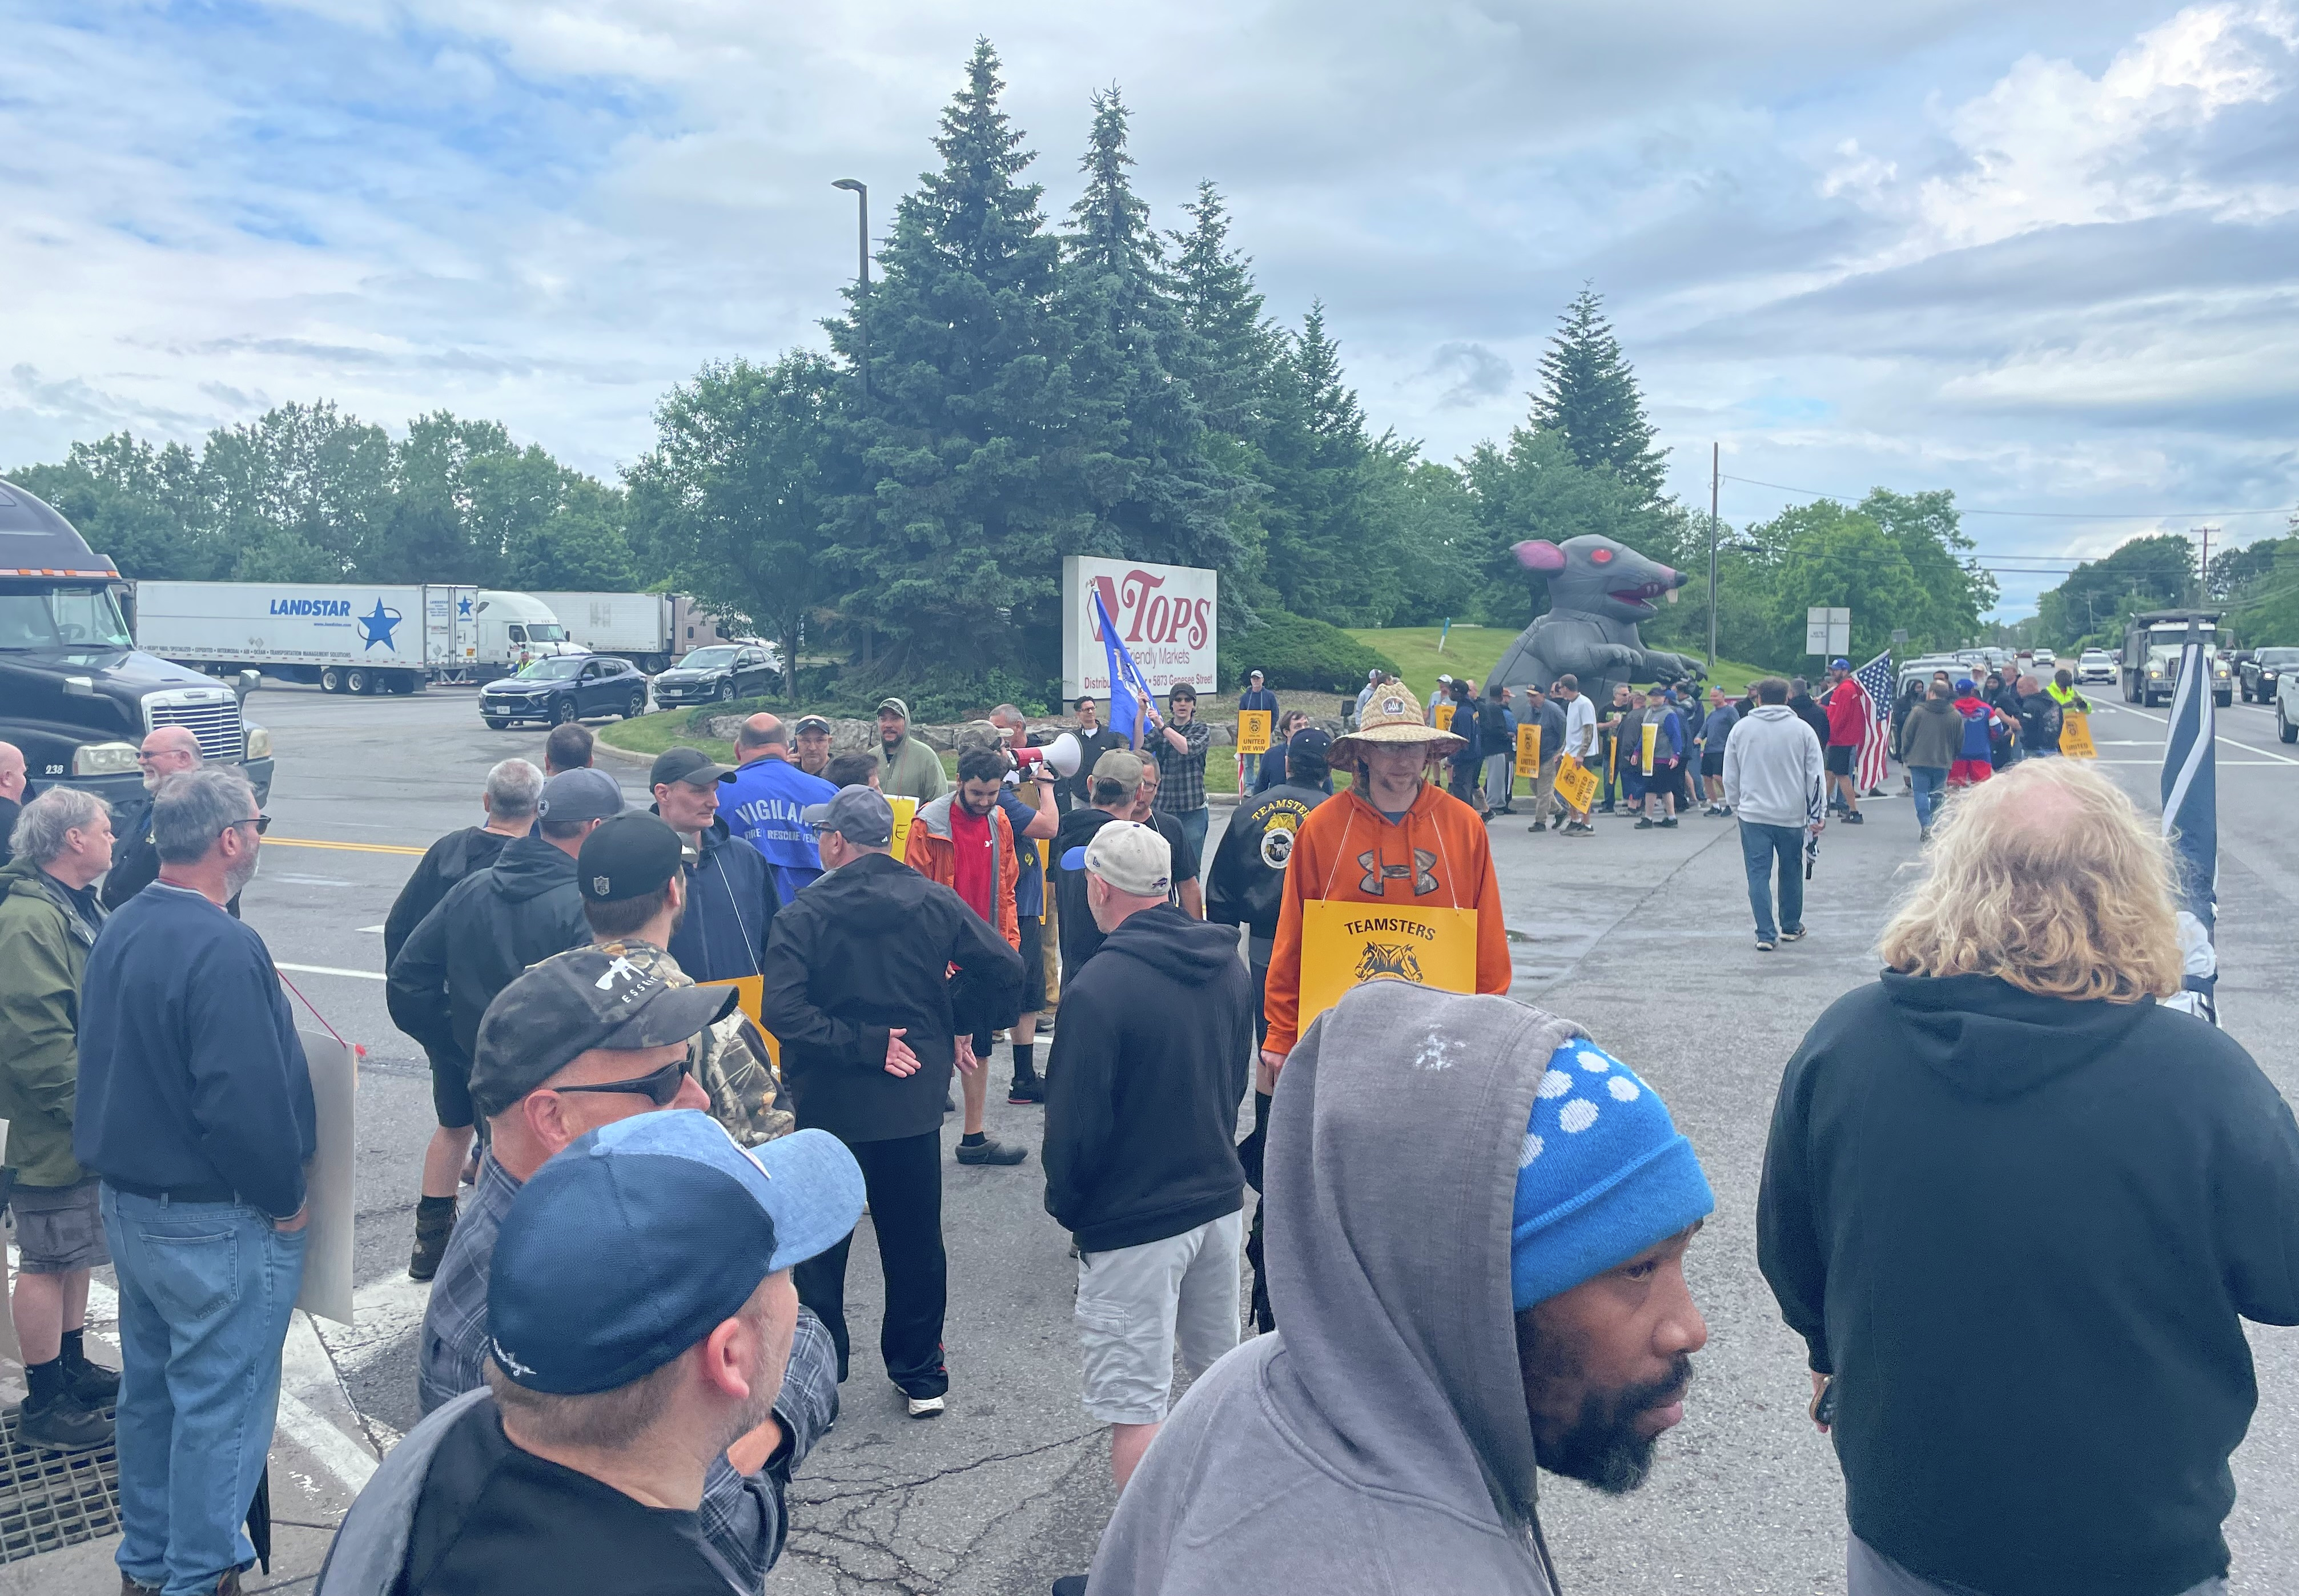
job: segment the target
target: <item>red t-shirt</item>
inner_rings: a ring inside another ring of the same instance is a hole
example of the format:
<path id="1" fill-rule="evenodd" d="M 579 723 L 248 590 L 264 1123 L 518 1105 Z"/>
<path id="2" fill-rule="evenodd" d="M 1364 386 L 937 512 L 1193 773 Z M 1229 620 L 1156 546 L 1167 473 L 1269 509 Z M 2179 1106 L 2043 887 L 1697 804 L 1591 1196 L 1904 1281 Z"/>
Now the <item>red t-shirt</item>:
<path id="1" fill-rule="evenodd" d="M 968 812 L 962 802 L 952 801 L 950 812 L 953 851 L 953 889 L 981 918 L 995 926 L 994 898 L 996 878 L 992 852 L 992 817 L 977 817 Z"/>

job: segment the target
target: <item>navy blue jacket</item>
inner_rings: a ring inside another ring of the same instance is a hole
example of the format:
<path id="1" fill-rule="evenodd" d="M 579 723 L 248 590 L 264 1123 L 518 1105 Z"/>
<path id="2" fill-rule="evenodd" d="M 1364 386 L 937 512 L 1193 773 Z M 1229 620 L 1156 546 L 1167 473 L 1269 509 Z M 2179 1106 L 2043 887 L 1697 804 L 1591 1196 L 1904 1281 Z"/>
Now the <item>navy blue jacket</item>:
<path id="1" fill-rule="evenodd" d="M 772 869 L 758 849 L 732 836 L 726 820 L 718 818 L 701 837 L 701 857 L 686 877 L 688 901 L 679 926 L 672 935 L 668 951 L 685 973 L 697 983 L 759 975 L 770 925 L 781 903 Z"/>
<path id="2" fill-rule="evenodd" d="M 111 914 L 90 955 L 82 989 L 73 1151 L 79 1162 L 106 1176 L 153 1186 L 228 1185 L 245 1202 L 278 1219 L 294 1215 L 305 1201 L 303 1167 L 316 1149 L 316 1122 L 308 1068 L 271 957 L 259 935 L 195 893 L 154 882 Z"/>

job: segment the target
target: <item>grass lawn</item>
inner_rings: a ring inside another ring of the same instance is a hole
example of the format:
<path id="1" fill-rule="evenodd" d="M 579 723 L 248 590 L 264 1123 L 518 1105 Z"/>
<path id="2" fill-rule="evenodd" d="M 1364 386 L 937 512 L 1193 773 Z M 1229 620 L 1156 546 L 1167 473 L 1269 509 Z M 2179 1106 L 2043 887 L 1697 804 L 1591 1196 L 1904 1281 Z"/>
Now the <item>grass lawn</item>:
<path id="1" fill-rule="evenodd" d="M 1518 634 L 1510 628 L 1453 626 L 1441 653 L 1437 647 L 1440 628 L 1351 628 L 1349 634 L 1398 662 L 1404 680 L 1424 702 L 1440 672 L 1465 677 L 1481 684 Z M 1706 680 L 1737 695 L 1751 682 L 1769 673 L 1761 667 L 1721 659 Z"/>

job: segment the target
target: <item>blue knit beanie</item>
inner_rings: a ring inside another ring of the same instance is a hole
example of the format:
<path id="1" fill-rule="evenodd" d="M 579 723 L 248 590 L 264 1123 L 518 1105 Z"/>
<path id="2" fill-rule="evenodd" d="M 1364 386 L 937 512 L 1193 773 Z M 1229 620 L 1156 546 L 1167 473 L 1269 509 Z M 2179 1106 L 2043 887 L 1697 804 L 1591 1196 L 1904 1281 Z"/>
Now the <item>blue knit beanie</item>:
<path id="1" fill-rule="evenodd" d="M 1714 1199 L 1690 1143 L 1678 1133 L 1659 1095 L 1623 1065 L 1585 1040 L 1573 1040 L 1555 1051 L 1540 1084 L 1518 1162 L 1512 1226 L 1511 1265 L 1513 1308 L 1518 1312 L 1624 1262 L 1714 1211 Z"/>

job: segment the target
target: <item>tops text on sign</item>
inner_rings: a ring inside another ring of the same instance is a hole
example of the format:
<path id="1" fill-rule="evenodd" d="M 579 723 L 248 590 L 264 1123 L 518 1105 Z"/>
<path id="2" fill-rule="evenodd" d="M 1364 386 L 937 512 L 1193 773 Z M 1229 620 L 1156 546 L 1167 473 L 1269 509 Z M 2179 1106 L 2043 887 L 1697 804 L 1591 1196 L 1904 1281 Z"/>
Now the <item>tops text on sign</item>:
<path id="1" fill-rule="evenodd" d="M 1205 569 L 1175 567 L 1090 556 L 1066 556 L 1063 564 L 1063 664 L 1066 697 L 1109 693 L 1108 669 L 1091 596 L 1098 591 L 1124 645 L 1155 692 L 1161 695 L 1184 681 L 1203 693 L 1217 686 L 1218 572 Z"/>

